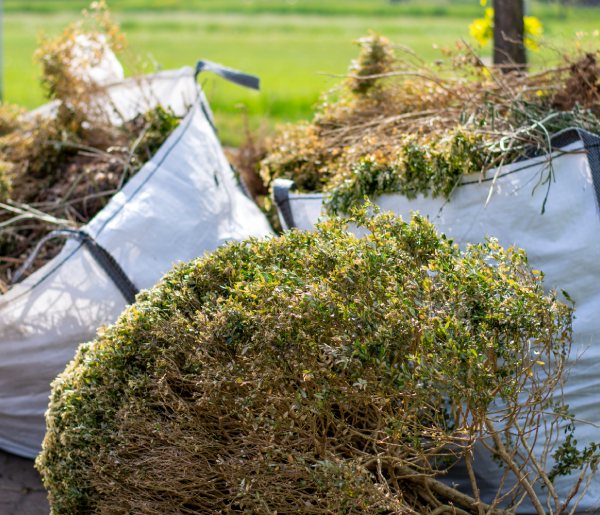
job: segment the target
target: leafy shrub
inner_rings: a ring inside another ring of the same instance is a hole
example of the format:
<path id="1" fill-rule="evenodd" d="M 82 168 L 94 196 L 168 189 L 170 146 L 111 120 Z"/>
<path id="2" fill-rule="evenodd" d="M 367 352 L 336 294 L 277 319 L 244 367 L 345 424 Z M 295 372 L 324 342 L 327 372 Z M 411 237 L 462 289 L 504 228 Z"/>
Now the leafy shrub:
<path id="1" fill-rule="evenodd" d="M 452 130 L 443 140 L 420 145 L 416 137 L 408 137 L 397 149 L 398 154 L 393 161 L 370 156 L 364 158 L 346 172 L 342 171 L 332 177 L 330 183 L 331 193 L 326 202 L 330 210 L 335 213 L 349 212 L 353 206 L 361 203 L 366 195 L 374 197 L 390 192 L 399 192 L 412 199 L 419 193 L 429 193 L 434 196 L 442 196 L 448 198 L 464 174 L 481 172 L 486 160 L 479 150 L 483 140 L 476 135 Z"/>
<path id="2" fill-rule="evenodd" d="M 435 477 L 461 457 L 468 456 L 476 442 L 486 446 L 523 481 L 512 499 L 531 494 L 534 485 L 549 484 L 545 461 L 525 451 L 533 432 L 553 445 L 562 406 L 549 395 L 560 387 L 571 335 L 571 309 L 543 291 L 541 274 L 529 269 L 523 251 L 502 248 L 493 240 L 461 251 L 419 216 L 407 224 L 390 214 L 370 216 L 363 209 L 349 219 L 365 236 L 357 238 L 338 218 L 319 225 L 316 232 L 291 231 L 278 238 L 228 244 L 207 257 L 178 266 L 154 288 L 146 292 L 92 343 L 81 345 L 75 359 L 53 383 L 43 450 L 37 461 L 55 513 L 215 513 L 220 512 L 423 513 L 439 505 L 453 505 L 477 514 L 475 500 L 439 483 Z M 537 426 L 538 415 L 556 411 L 545 429 Z M 571 466 L 590 467 L 590 456 Z"/>

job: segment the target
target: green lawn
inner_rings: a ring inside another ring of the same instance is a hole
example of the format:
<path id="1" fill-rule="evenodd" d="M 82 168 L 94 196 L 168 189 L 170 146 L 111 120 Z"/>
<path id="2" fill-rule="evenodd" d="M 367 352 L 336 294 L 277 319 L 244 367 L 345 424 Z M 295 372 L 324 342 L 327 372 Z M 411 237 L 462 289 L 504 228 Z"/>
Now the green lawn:
<path id="1" fill-rule="evenodd" d="M 450 45 L 459 38 L 468 38 L 468 24 L 482 9 L 477 2 L 461 3 L 404 2 L 396 5 L 382 0 L 317 1 L 313 0 L 156 0 L 152 1 L 123 0 L 113 2 L 117 17 L 128 37 L 131 51 L 165 68 L 193 65 L 198 58 L 206 58 L 259 75 L 262 79 L 262 91 L 256 94 L 207 75 L 202 81 L 213 107 L 225 142 L 235 144 L 241 140 L 242 112 L 247 112 L 253 126 L 309 117 L 320 94 L 337 81 L 331 75 L 342 74 L 357 51 L 351 42 L 372 29 L 384 34 L 395 42 L 412 48 L 425 58 L 432 59 L 440 55 L 433 45 Z M 86 3 L 75 0 L 35 0 L 27 2 L 5 0 L 4 34 L 5 100 L 31 107 L 44 101 L 37 79 L 39 70 L 32 60 L 38 32 L 53 34 L 78 17 L 77 10 Z M 549 44 L 559 49 L 571 45 L 576 31 L 592 32 L 600 26 L 600 9 L 570 10 L 562 17 L 555 6 L 540 6 L 531 13 L 539 15 L 544 23 Z M 555 58 L 556 52 L 548 51 L 531 57 L 539 63 Z"/>
<path id="2" fill-rule="evenodd" d="M 108 0 L 109 4 L 113 10 L 124 11 L 194 11 L 226 13 L 234 12 L 252 14 L 263 13 L 337 15 L 363 15 L 394 16 L 399 14 L 424 15 L 471 15 L 479 10 L 478 2 L 470 0 L 436 0 L 414 1 L 400 0 L 395 2 L 387 0 Z M 49 12 L 81 10 L 89 5 L 89 0 L 4 0 L 5 10 L 11 12 Z"/>

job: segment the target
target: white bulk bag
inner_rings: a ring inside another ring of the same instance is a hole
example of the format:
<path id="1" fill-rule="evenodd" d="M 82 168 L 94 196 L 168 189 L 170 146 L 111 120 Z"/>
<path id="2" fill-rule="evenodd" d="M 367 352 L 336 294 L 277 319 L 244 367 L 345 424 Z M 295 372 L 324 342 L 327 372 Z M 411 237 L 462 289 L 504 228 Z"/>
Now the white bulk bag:
<path id="1" fill-rule="evenodd" d="M 122 65 L 110 47 L 108 40 L 104 34 L 99 34 L 94 37 L 90 35 L 81 33 L 75 36 L 75 44 L 70 65 L 75 75 L 80 79 L 93 82 L 97 84 L 106 84 L 124 79 L 124 70 Z"/>
<path id="2" fill-rule="evenodd" d="M 73 357 L 78 344 L 94 339 L 98 327 L 114 322 L 136 290 L 151 287 L 176 263 L 198 257 L 228 241 L 269 234 L 271 230 L 265 217 L 250 199 L 244 195 L 226 159 L 213 127 L 207 101 L 196 83 L 194 69 L 186 68 L 178 71 L 156 74 L 143 81 L 130 80 L 114 84 L 108 91 L 115 108 L 131 117 L 159 103 L 179 113 L 185 109 L 187 115 L 152 158 L 72 240 L 68 242 L 58 256 L 0 297 L 0 448 L 25 457 L 35 457 L 39 451 L 45 431 L 44 413 L 48 404 L 49 384 Z"/>
<path id="3" fill-rule="evenodd" d="M 184 116 L 198 96 L 198 89 L 194 81 L 189 79 L 194 76 L 193 68 L 185 67 L 181 69 L 158 72 L 154 74 L 121 80 L 102 85 L 95 100 L 100 103 L 113 124 L 120 125 L 124 122 L 130 120 L 140 113 L 144 113 L 160 104 L 171 109 L 176 116 Z M 38 117 L 49 118 L 55 116 L 60 103 L 57 99 L 28 112 L 24 116 L 28 119 L 34 119 Z"/>
<path id="4" fill-rule="evenodd" d="M 578 421 L 575 435 L 579 449 L 592 441 L 600 442 L 600 156 L 600 138 L 579 130 L 572 129 L 559 134 L 553 141 L 555 148 L 561 148 L 557 153 L 519 162 L 489 172 L 484 180 L 477 176 L 465 177 L 449 201 L 421 196 L 411 201 L 399 194 L 385 194 L 375 201 L 384 210 L 392 211 L 409 220 L 412 212 L 417 211 L 434 223 L 438 229 L 461 246 L 469 242 L 480 242 L 489 236 L 496 237 L 504 247 L 514 245 L 527 251 L 530 265 L 545 272 L 545 285 L 558 291 L 565 290 L 575 300 L 574 339 L 571 355 L 572 366 L 564 392 L 564 400 Z M 274 198 L 284 227 L 311 229 L 323 214 L 323 194 L 294 194 L 292 181 L 278 180 L 274 186 Z M 502 473 L 491 459 L 482 452 L 477 453 L 475 466 L 483 500 L 489 502 L 495 493 Z M 596 476 L 578 508 L 577 513 L 600 509 L 600 474 Z M 564 498 L 573 482 L 572 478 L 558 477 L 555 481 L 558 493 Z M 468 482 L 464 476 L 455 478 L 469 491 Z M 544 442 L 538 441 L 536 450 L 540 453 Z M 527 513 L 530 509 L 523 507 L 518 511 Z M 542 184 L 547 179 L 551 182 Z"/>

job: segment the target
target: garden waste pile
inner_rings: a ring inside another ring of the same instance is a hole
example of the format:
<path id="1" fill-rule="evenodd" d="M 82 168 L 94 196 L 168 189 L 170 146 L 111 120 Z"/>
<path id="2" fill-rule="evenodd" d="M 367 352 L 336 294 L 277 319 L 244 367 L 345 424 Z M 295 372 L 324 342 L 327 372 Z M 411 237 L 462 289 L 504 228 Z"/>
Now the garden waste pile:
<path id="1" fill-rule="evenodd" d="M 43 451 L 37 461 L 55 513 L 217 513 L 221 512 L 412 513 L 500 513 L 500 506 L 516 506 L 525 499 L 545 513 L 560 513 L 563 500 L 553 498 L 552 479 L 573 470 L 585 477 L 597 456 L 558 441 L 557 424 L 570 420 L 567 407 L 549 397 L 561 389 L 571 335 L 571 308 L 544 291 L 541 274 L 530 269 L 523 251 L 502 248 L 493 240 L 461 250 L 437 232 L 429 222 L 416 216 L 409 224 L 390 214 L 369 215 L 366 209 L 353 212 L 348 222 L 336 218 L 318 226 L 315 232 L 290 231 L 281 237 L 227 244 L 206 257 L 174 268 L 156 287 L 146 292 L 93 342 L 81 345 L 75 359 L 53 384 Z M 507 477 L 514 473 L 520 482 L 508 493 L 498 484 L 498 497 L 492 505 L 479 504 L 474 475 L 471 495 L 444 484 L 445 471 L 461 460 L 473 472 L 473 454 L 479 445 L 492 450 Z M 531 434 L 547 442 L 547 455 L 538 458 L 527 451 Z M 361 238 L 346 230 L 349 222 L 364 232 Z M 554 413 L 547 425 L 538 426 L 540 415 Z M 581 485 L 573 481 L 573 496 Z"/>
<path id="2" fill-rule="evenodd" d="M 527 454 L 547 463 L 561 471 L 531 485 L 540 497 L 565 504 L 558 508 L 525 500 L 518 507 L 519 513 L 589 513 L 600 509 L 600 477 L 595 473 L 599 456 L 598 431 L 600 423 L 597 393 L 600 383 L 600 325 L 596 314 L 600 305 L 597 287 L 600 219 L 600 74 L 597 51 L 579 51 L 551 70 L 506 73 L 486 66 L 466 44 L 460 44 L 454 52 L 444 51 L 444 59 L 430 66 L 406 50 L 394 48 L 381 36 L 372 35 L 360 41 L 363 50 L 341 86 L 330 94 L 311 123 L 284 128 L 274 140 L 259 169 L 271 189 L 282 227 L 312 230 L 319 219 L 350 211 L 370 197 L 381 209 L 406 218 L 416 211 L 461 248 L 480 243 L 493 235 L 502 246 L 524 248 L 531 266 L 544 271 L 546 290 L 559 290 L 561 299 L 575 304 L 572 347 L 565 357 L 569 375 L 563 392 L 552 394 L 551 406 L 568 405 L 568 414 L 557 427 L 558 451 L 549 451 L 548 440 L 533 430 L 525 445 Z M 505 505 L 496 502 L 499 488 L 509 495 L 532 479 L 527 472 L 507 479 L 507 468 L 499 465 L 500 443 L 484 451 L 485 444 L 474 446 L 472 473 L 467 460 L 448 471 L 447 481 L 464 492 L 476 494 L 493 508 L 482 510 L 485 514 Z M 544 428 L 555 413 L 552 409 L 537 418 L 538 428 Z M 580 475 L 579 465 L 589 459 L 590 471 Z M 571 465 L 559 465 L 568 455 Z M 578 509 L 565 508 L 571 501 Z M 513 435 L 524 435 L 518 427 Z M 581 486 L 575 496 L 573 485 Z"/>
<path id="3" fill-rule="evenodd" d="M 555 175 L 542 156 L 518 176 L 508 172 L 494 178 L 503 188 L 497 205 L 513 207 L 492 218 L 506 222 L 510 236 L 523 237 L 528 255 L 513 242 L 484 237 L 502 228 L 467 209 L 484 209 L 479 192 L 462 188 L 453 196 L 468 200 L 445 220 L 460 231 L 460 248 L 419 215 L 406 222 L 390 213 L 382 214 L 364 198 L 390 192 L 415 197 L 451 198 L 463 176 L 477 172 L 479 187 L 487 170 L 554 150 L 551 134 L 572 126 L 598 133 L 600 97 L 598 54 L 590 52 L 545 72 L 504 74 L 487 68 L 466 45 L 446 55 L 446 63 L 429 66 L 408 52 L 401 60 L 387 40 L 374 34 L 361 41 L 361 53 L 341 87 L 328 96 L 312 123 L 288 127 L 275 137 L 259 168 L 266 186 L 281 178 L 292 179 L 302 192 L 324 192 L 330 219 L 305 231 L 293 230 L 275 237 L 207 246 L 213 253 L 174 268 L 156 286 L 141 293 L 112 326 L 101 330 L 95 341 L 81 344 L 75 358 L 53 383 L 43 449 L 37 460 L 54 513 L 194 513 L 247 512 L 496 514 L 514 512 L 557 514 L 600 507 L 595 487 L 600 447 L 593 439 L 598 379 L 590 372 L 598 361 L 598 354 L 579 352 L 599 335 L 596 318 L 599 299 L 588 276 L 600 274 L 596 185 L 582 141 L 568 144 Z M 220 205 L 219 226 L 244 200 L 238 197 Z M 554 197 L 543 216 L 550 185 L 557 182 L 569 198 Z M 578 266 L 564 265 L 564 248 L 577 249 Z M 528 257 L 547 266 L 551 283 L 529 265 Z M 570 369 L 576 327 L 578 355 L 584 366 Z M 202 185 L 219 190 L 223 175 L 214 174 Z M 247 162 L 261 153 L 254 148 L 242 155 Z M 133 156 L 143 138 L 139 135 L 127 154 Z M 211 121 L 203 118 L 202 138 Z M 164 167 L 174 173 L 180 168 L 169 163 Z M 250 220 L 245 212 L 231 219 Z"/>
<path id="4" fill-rule="evenodd" d="M 592 51 L 565 56 L 558 67 L 535 72 L 505 73 L 486 66 L 472 49 L 465 44 L 458 44 L 456 49 L 443 51 L 442 59 L 430 65 L 406 49 L 395 48 L 382 36 L 372 34 L 358 41 L 361 49 L 358 59 L 352 63 L 346 79 L 325 98 L 312 122 L 285 126 L 267 146 L 266 156 L 259 165 L 262 180 L 270 187 L 276 178 L 292 179 L 300 192 L 326 192 L 326 208 L 330 213 L 345 212 L 368 197 L 375 197 L 385 193 L 400 193 L 409 198 L 422 194 L 449 198 L 464 175 L 487 171 L 539 153 L 551 153 L 551 135 L 572 126 L 600 135 L 600 53 Z"/>
<path id="5" fill-rule="evenodd" d="M 0 142 L 4 173 L 4 197 L 0 202 L 0 259 L 3 284 L 14 283 L 0 298 L 0 449 L 32 459 L 39 453 L 45 431 L 44 414 L 48 405 L 51 382 L 72 359 L 79 344 L 94 339 L 99 328 L 113 323 L 141 289 L 152 287 L 175 263 L 188 261 L 229 242 L 272 233 L 262 212 L 245 194 L 225 156 L 214 127 L 210 106 L 196 79 L 198 72 L 210 70 L 239 84 L 257 87 L 258 78 L 203 60 L 191 66 L 125 79 L 115 57 L 105 45 L 114 39 L 109 24 L 99 32 L 81 33 L 79 26 L 67 30 L 58 40 L 48 40 L 40 52 L 51 102 L 34 111 L 5 117 L 7 128 Z M 36 270 L 22 280 L 15 281 L 37 255 Z M 105 22 L 102 9 L 95 17 L 96 23 Z M 56 245 L 57 238 L 69 238 L 65 246 Z"/>
<path id="6" fill-rule="evenodd" d="M 95 10 L 87 14 L 82 22 L 71 25 L 57 39 L 43 39 L 36 55 L 43 68 L 42 82 L 51 104 L 37 111 L 26 113 L 15 106 L 3 105 L 0 111 L 0 294 L 6 291 L 40 239 L 54 229 L 75 229 L 89 222 L 158 149 L 181 120 L 169 109 L 158 106 L 131 119 L 119 112 L 106 91 L 110 79 L 122 78 L 110 73 L 111 60 L 116 61 L 113 52 L 123 51 L 124 40 L 102 3 L 96 3 Z M 34 271 L 58 254 L 62 245 L 51 240 L 41 250 L 28 272 Z"/>

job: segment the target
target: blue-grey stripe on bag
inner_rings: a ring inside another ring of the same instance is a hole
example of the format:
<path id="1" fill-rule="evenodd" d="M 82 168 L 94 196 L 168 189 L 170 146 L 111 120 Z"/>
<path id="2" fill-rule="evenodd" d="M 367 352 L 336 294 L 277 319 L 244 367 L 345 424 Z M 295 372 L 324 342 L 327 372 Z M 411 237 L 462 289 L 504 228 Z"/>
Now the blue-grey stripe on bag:
<path id="1" fill-rule="evenodd" d="M 51 232 L 40 240 L 28 258 L 16 272 L 12 280 L 13 284 L 17 282 L 30 267 L 43 247 L 49 240 L 57 238 L 74 239 L 78 241 L 88 250 L 95 261 L 106 273 L 125 299 L 129 304 L 134 303 L 136 295 L 139 291 L 121 267 L 110 253 L 100 245 L 87 233 L 80 230 L 64 229 L 60 229 Z"/>

